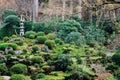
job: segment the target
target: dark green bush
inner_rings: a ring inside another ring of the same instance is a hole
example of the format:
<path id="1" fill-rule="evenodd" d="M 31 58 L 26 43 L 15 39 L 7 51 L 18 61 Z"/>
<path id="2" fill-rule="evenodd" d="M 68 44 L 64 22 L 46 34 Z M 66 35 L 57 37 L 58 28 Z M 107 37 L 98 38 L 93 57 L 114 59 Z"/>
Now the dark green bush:
<path id="1" fill-rule="evenodd" d="M 31 59 L 32 63 L 38 63 L 39 64 L 44 62 L 44 59 L 40 56 L 33 56 Z"/>
<path id="2" fill-rule="evenodd" d="M 38 31 L 37 36 L 44 36 L 46 34 L 43 32 L 39 32 Z"/>
<path id="3" fill-rule="evenodd" d="M 37 43 L 44 44 L 47 39 L 47 37 L 45 36 L 38 36 L 37 39 Z"/>
<path id="4" fill-rule="evenodd" d="M 67 43 L 73 42 L 78 46 L 80 46 L 86 43 L 85 40 L 84 36 L 80 33 L 78 32 L 72 32 L 69 34 L 68 35 L 65 39 L 65 42 L 69 42 Z"/>
<path id="5" fill-rule="evenodd" d="M 8 16 L 5 18 L 4 23 L 8 23 L 8 27 L 11 26 L 12 27 L 14 25 L 19 26 L 20 21 L 19 17 L 18 17 L 14 15 L 9 15 L 11 16 Z"/>
<path id="6" fill-rule="evenodd" d="M 28 37 L 31 39 L 34 39 L 35 37 L 36 36 L 32 34 Z"/>
<path id="7" fill-rule="evenodd" d="M 19 63 L 14 65 L 10 68 L 11 72 L 18 74 L 23 74 L 27 73 L 27 66 L 23 64 L 21 64 Z"/>
<path id="8" fill-rule="evenodd" d="M 2 75 L 6 73 L 7 72 L 7 68 L 6 64 L 2 63 L 0 63 L 0 74 L 2 74 Z"/>
<path id="9" fill-rule="evenodd" d="M 25 31 L 31 31 L 32 30 L 33 22 L 31 21 L 25 21 L 24 23 Z"/>
<path id="10" fill-rule="evenodd" d="M 37 23 L 39 22 L 35 23 L 34 23 L 33 27 L 34 25 L 33 30 L 33 31 L 37 32 L 42 31 L 44 32 L 44 23 Z"/>
<path id="11" fill-rule="evenodd" d="M 2 16 L 3 21 L 7 16 L 12 15 L 17 15 L 17 14 L 14 10 L 10 9 L 7 9 L 3 11 Z"/>
<path id="12" fill-rule="evenodd" d="M 6 36 L 10 36 L 14 34 L 17 34 L 19 31 L 18 27 L 19 29 L 18 25 L 19 27 L 20 20 L 17 16 L 13 15 L 9 15 L 11 16 L 7 16 L 5 19 L 3 25 L 2 23 L 2 28 L 0 30 L 0 37 L 2 38 Z"/>
<path id="13" fill-rule="evenodd" d="M 45 77 L 45 74 L 43 73 L 39 73 L 38 75 L 37 73 L 36 79 L 40 79 Z"/>
<path id="14" fill-rule="evenodd" d="M 25 76 L 21 74 L 15 74 L 11 76 L 10 80 L 26 80 Z"/>
<path id="15" fill-rule="evenodd" d="M 46 47 L 47 45 L 49 49 L 53 49 L 55 46 L 55 42 L 52 40 L 46 40 L 45 43 Z"/>
<path id="16" fill-rule="evenodd" d="M 56 70 L 66 71 L 69 65 L 70 66 L 71 66 L 73 62 L 71 57 L 69 56 L 71 55 L 66 54 L 62 54 L 58 56 L 56 62 L 55 60 L 55 65 L 54 63 Z"/>
<path id="17" fill-rule="evenodd" d="M 59 38 L 57 38 L 54 40 L 56 44 L 59 44 L 63 41 Z"/>
<path id="18" fill-rule="evenodd" d="M 120 53 L 117 53 L 112 56 L 112 61 L 119 65 L 120 65 Z"/>
<path id="19" fill-rule="evenodd" d="M 5 50 L 6 47 L 12 47 L 15 51 L 17 49 L 18 45 L 14 43 L 4 43 L 0 44 L 0 50 Z"/>
<path id="20" fill-rule="evenodd" d="M 29 38 L 33 38 L 31 39 L 35 38 L 36 34 L 36 32 L 32 31 L 27 31 L 25 34 L 26 37 Z"/>

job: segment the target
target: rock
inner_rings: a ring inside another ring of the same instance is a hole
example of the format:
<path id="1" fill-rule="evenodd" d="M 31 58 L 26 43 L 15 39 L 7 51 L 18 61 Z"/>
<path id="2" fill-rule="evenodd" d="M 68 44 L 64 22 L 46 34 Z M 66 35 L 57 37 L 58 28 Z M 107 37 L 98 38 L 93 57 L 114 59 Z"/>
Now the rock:
<path id="1" fill-rule="evenodd" d="M 17 50 L 13 52 L 16 54 L 21 54 L 25 53 L 21 50 Z"/>
<path id="2" fill-rule="evenodd" d="M 44 52 L 45 52 L 49 53 L 50 51 L 51 50 L 47 47 L 49 46 L 44 46 Z"/>
<path id="3" fill-rule="evenodd" d="M 7 55 L 9 51 L 13 50 L 13 48 L 11 47 L 7 47 L 5 48 L 5 52 Z"/>

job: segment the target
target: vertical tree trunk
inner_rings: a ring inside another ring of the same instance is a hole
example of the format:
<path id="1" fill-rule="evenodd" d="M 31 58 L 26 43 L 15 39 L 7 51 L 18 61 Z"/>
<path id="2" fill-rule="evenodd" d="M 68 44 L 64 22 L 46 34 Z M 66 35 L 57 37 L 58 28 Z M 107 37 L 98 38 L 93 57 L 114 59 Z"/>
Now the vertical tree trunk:
<path id="1" fill-rule="evenodd" d="M 33 20 L 34 22 L 38 21 L 38 0 L 34 0 L 33 9 Z"/>
<path id="2" fill-rule="evenodd" d="M 78 0 L 78 16 L 81 20 L 82 16 L 82 4 L 81 6 L 82 2 L 81 0 Z"/>
<path id="3" fill-rule="evenodd" d="M 114 9 L 113 12 L 113 20 L 116 21 L 116 14 Z"/>
<path id="4" fill-rule="evenodd" d="M 70 17 L 73 13 L 73 0 L 70 0 Z"/>
<path id="5" fill-rule="evenodd" d="M 63 8 L 62 15 L 62 21 L 64 21 L 65 17 L 65 10 L 66 4 L 66 0 L 62 0 L 63 4 Z"/>

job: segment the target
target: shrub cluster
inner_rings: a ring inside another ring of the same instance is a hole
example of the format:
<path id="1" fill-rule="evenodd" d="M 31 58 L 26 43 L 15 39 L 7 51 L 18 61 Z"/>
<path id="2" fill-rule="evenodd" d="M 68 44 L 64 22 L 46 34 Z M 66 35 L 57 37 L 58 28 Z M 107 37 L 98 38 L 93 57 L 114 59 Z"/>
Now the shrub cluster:
<path id="1" fill-rule="evenodd" d="M 47 37 L 45 36 L 37 36 L 37 43 L 44 44 L 47 39 Z"/>
<path id="2" fill-rule="evenodd" d="M 27 66 L 23 64 L 21 64 L 19 63 L 14 65 L 10 68 L 11 72 L 18 74 L 25 74 L 27 71 Z"/>
<path id="3" fill-rule="evenodd" d="M 26 37 L 32 39 L 34 39 L 36 36 L 36 32 L 32 31 L 27 31 L 25 34 Z"/>
<path id="4" fill-rule="evenodd" d="M 0 44 L 0 50 L 5 50 L 6 47 L 12 47 L 15 51 L 17 49 L 18 45 L 14 43 L 4 43 Z"/>
<path id="5" fill-rule="evenodd" d="M 11 76 L 10 80 L 26 80 L 25 76 L 21 74 L 15 74 Z"/>
<path id="6" fill-rule="evenodd" d="M 49 49 L 53 49 L 55 46 L 55 42 L 52 40 L 46 40 L 45 43 L 45 45 L 47 45 Z"/>

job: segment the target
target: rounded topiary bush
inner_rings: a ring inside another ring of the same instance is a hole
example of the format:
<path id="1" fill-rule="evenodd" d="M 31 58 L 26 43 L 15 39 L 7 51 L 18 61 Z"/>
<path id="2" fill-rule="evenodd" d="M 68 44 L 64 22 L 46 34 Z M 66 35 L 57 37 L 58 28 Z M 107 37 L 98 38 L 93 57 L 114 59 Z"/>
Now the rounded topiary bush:
<path id="1" fill-rule="evenodd" d="M 47 45 L 49 49 L 53 49 L 55 46 L 55 42 L 52 40 L 46 40 L 45 43 L 46 47 Z"/>
<path id="2" fill-rule="evenodd" d="M 9 36 L 8 38 L 7 36 L 3 38 L 4 43 L 5 42 L 9 41 Z"/>
<path id="3" fill-rule="evenodd" d="M 12 35 L 11 37 L 13 38 L 17 38 L 17 35 Z"/>
<path id="4" fill-rule="evenodd" d="M 119 65 L 120 65 L 120 53 L 117 53 L 112 56 L 112 61 Z"/>
<path id="5" fill-rule="evenodd" d="M 53 33 L 49 33 L 47 36 L 48 39 L 52 40 L 56 38 L 56 35 Z"/>
<path id="6" fill-rule="evenodd" d="M 0 46 L 0 50 L 5 50 L 6 47 L 12 47 L 15 51 L 17 49 L 18 45 L 14 43 L 1 43 Z"/>
<path id="7" fill-rule="evenodd" d="M 56 44 L 60 44 L 62 42 L 60 38 L 57 38 L 54 40 Z"/>
<path id="8" fill-rule="evenodd" d="M 27 73 L 27 66 L 23 64 L 21 64 L 19 63 L 14 65 L 10 68 L 11 72 L 18 74 L 23 74 Z"/>
<path id="9" fill-rule="evenodd" d="M 7 66 L 6 65 L 2 63 L 1 65 L 0 63 L 0 74 L 5 74 L 7 71 Z"/>
<path id="10" fill-rule="evenodd" d="M 38 75 L 37 73 L 36 79 L 40 79 L 45 77 L 45 74 L 43 73 L 39 73 Z"/>
<path id="11" fill-rule="evenodd" d="M 38 36 L 37 39 L 37 43 L 43 44 L 47 39 L 47 37 L 45 36 Z"/>
<path id="12" fill-rule="evenodd" d="M 43 32 L 39 32 L 38 31 L 37 36 L 44 36 L 46 34 Z"/>
<path id="13" fill-rule="evenodd" d="M 44 62 L 44 59 L 40 56 L 33 56 L 31 59 L 32 63 L 39 63 L 37 64 L 42 63 Z"/>
<path id="14" fill-rule="evenodd" d="M 15 74 L 11 76 L 10 80 L 26 80 L 25 76 L 21 74 Z"/>
<path id="15" fill-rule="evenodd" d="M 34 39 L 36 35 L 36 32 L 32 31 L 27 31 L 25 34 L 26 37 L 32 39 Z"/>

